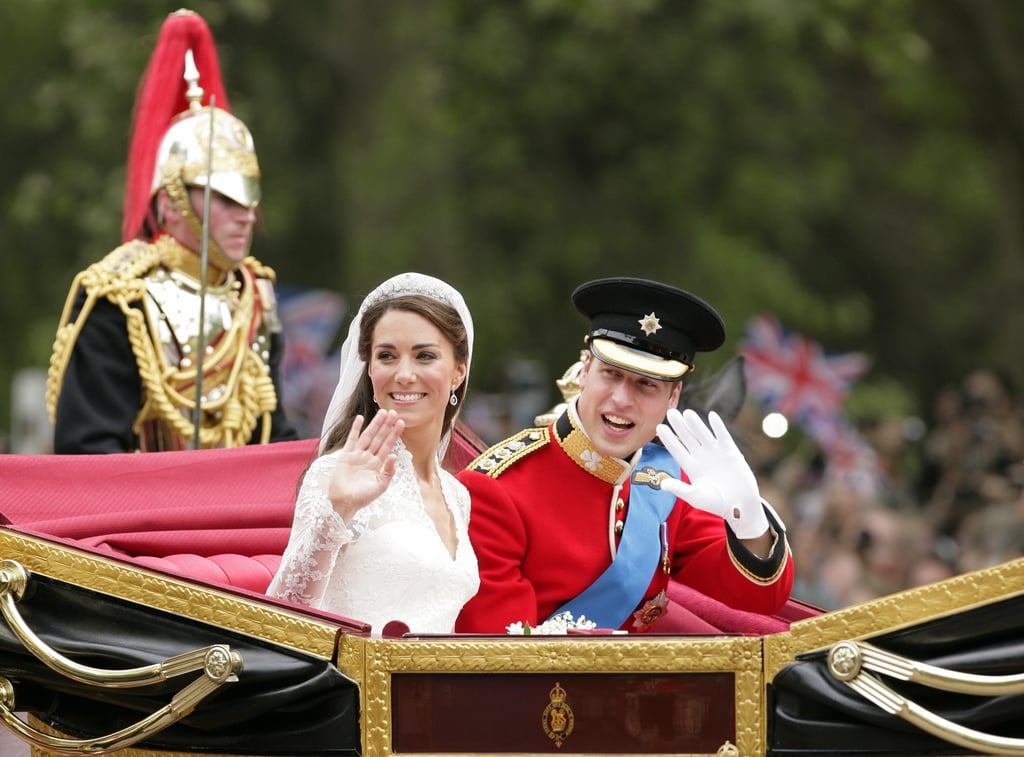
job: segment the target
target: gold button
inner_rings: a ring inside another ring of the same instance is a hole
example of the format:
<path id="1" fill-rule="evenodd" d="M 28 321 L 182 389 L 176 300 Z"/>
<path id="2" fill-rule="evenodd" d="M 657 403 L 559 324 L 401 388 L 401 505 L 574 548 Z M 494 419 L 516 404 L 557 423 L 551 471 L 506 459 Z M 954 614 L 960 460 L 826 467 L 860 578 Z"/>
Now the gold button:
<path id="1" fill-rule="evenodd" d="M 621 512 L 625 507 L 624 501 L 620 498 L 616 500 L 615 509 L 617 512 Z"/>
<path id="2" fill-rule="evenodd" d="M 614 526 L 614 530 L 616 535 L 621 535 L 624 527 L 624 521 L 616 521 Z"/>

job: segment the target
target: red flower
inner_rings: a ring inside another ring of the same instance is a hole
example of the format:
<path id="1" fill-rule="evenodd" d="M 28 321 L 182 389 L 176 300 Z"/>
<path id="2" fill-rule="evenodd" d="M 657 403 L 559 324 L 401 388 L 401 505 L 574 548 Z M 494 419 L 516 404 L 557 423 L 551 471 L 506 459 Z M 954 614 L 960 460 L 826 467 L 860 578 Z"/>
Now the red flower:
<path id="1" fill-rule="evenodd" d="M 640 632 L 647 631 L 661 616 L 667 612 L 667 600 L 665 590 L 661 590 L 655 597 L 646 601 L 638 610 L 633 613 L 633 628 Z"/>

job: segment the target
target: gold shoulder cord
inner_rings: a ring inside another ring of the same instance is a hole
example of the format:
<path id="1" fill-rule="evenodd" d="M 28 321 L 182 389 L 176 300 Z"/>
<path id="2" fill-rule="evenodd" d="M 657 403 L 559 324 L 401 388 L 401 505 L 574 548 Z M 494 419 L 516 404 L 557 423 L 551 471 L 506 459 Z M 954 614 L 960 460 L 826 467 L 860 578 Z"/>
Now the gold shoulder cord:
<path id="1" fill-rule="evenodd" d="M 159 251 L 140 240 L 134 240 L 119 247 L 102 259 L 76 275 L 69 290 L 56 335 L 48 372 L 46 394 L 47 406 L 51 422 L 55 421 L 57 404 L 65 373 L 73 347 L 88 316 L 91 312 L 97 300 L 104 298 L 111 300 L 127 313 L 129 303 L 141 300 L 145 292 L 145 286 L 141 276 L 160 261 Z M 79 288 L 85 290 L 86 298 L 75 322 L 69 321 Z"/>
<path id="2" fill-rule="evenodd" d="M 195 369 L 166 365 L 156 347 L 160 343 L 155 324 L 149 324 L 143 309 L 130 307 L 147 293 L 142 275 L 162 260 L 160 241 L 154 244 L 129 242 L 78 276 L 72 286 L 55 342 L 47 384 L 47 402 L 51 420 L 55 419 L 57 400 L 71 351 L 85 321 L 97 299 L 105 297 L 117 305 L 126 316 L 129 340 L 137 362 L 145 399 L 133 425 L 133 431 L 138 432 L 145 421 L 156 418 L 165 422 L 184 439 L 194 439 L 194 426 L 190 419 L 195 406 Z M 260 442 L 269 442 L 271 427 L 270 415 L 277 406 L 276 392 L 266 366 L 259 354 L 249 348 L 249 332 L 255 317 L 255 275 L 245 265 L 236 271 L 244 281 L 235 314 L 248 316 L 233 318 L 231 326 L 207 357 L 204 369 L 204 380 L 227 389 L 220 398 L 203 404 L 204 413 L 221 414 L 214 424 L 200 427 L 200 447 L 242 446 L 248 442 L 259 418 L 264 420 Z M 79 285 L 86 289 L 87 299 L 75 323 L 67 323 Z M 116 266 L 126 255 L 125 248 L 134 248 L 135 258 L 129 266 Z"/>
<path id="3" fill-rule="evenodd" d="M 276 283 L 276 273 L 272 267 L 266 265 L 255 258 L 250 256 L 243 260 L 242 267 L 249 268 L 256 277 L 269 279 L 271 282 Z"/>

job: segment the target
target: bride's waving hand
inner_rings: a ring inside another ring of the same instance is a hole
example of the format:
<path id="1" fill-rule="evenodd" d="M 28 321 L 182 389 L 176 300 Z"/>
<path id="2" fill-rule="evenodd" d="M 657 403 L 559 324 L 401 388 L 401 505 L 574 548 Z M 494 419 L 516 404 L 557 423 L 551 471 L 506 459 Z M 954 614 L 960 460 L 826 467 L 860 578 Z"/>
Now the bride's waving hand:
<path id="1" fill-rule="evenodd" d="M 344 445 L 341 449 L 328 488 L 328 496 L 335 511 L 346 523 L 350 522 L 355 513 L 377 498 L 387 489 L 395 472 L 396 456 L 393 450 L 404 428 L 404 423 L 393 410 L 382 410 L 374 415 L 367 427 L 363 430 L 364 417 L 358 414 L 353 421 Z"/>

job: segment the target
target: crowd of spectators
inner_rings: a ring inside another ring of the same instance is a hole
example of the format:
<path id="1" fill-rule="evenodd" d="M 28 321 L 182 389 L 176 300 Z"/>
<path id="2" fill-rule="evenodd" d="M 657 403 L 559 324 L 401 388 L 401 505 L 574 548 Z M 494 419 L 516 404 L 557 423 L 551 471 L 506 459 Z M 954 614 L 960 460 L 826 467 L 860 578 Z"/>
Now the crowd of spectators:
<path id="1" fill-rule="evenodd" d="M 825 609 L 836 609 L 1024 556 L 1024 412 L 1011 385 L 993 370 L 975 370 L 939 397 L 923 433 L 907 433 L 922 426 L 900 417 L 878 418 L 857 427 L 873 451 L 881 485 L 868 492 L 839 476 L 830 475 L 828 463 L 815 450 L 780 453 L 781 444 L 749 432 L 742 435 L 751 443 L 746 451 L 758 475 L 763 494 L 779 511 L 788 525 L 797 573 L 793 596 Z"/>

